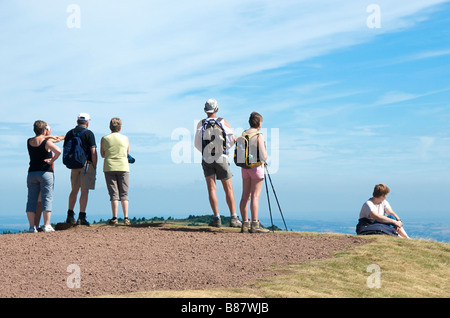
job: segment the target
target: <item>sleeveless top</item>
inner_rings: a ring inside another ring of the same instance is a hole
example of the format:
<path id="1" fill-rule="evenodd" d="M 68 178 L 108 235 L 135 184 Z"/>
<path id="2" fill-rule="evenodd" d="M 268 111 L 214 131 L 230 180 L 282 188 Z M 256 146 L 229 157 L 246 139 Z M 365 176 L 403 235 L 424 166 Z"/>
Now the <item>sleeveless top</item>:
<path id="1" fill-rule="evenodd" d="M 105 153 L 105 158 L 103 167 L 103 171 L 106 172 L 118 171 L 123 172 L 129 172 L 129 166 L 127 157 L 128 143 L 127 138 L 123 135 L 119 133 L 112 133 L 103 137 L 103 149 Z"/>
<path id="2" fill-rule="evenodd" d="M 27 146 L 30 159 L 29 167 L 28 172 L 42 171 L 47 172 L 54 172 L 53 165 L 50 165 L 43 161 L 46 159 L 52 159 L 52 153 L 46 150 L 45 146 L 47 142 L 47 139 L 43 140 L 43 141 L 39 146 L 35 147 L 29 144 L 31 138 L 27 140 Z"/>

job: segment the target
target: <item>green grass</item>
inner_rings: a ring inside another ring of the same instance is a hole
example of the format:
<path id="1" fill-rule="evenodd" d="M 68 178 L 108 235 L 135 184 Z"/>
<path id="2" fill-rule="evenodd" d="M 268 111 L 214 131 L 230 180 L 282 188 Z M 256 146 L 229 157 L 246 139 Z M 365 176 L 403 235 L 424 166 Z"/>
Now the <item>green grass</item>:
<path id="1" fill-rule="evenodd" d="M 242 297 L 269 298 L 311 298 L 315 297 L 324 298 L 330 298 L 334 297 L 345 298 L 446 298 L 450 297 L 450 244 L 425 240 L 408 240 L 386 236 L 364 236 L 369 243 L 346 251 L 336 253 L 333 258 L 305 262 L 274 268 L 274 270 L 282 270 L 284 274 L 257 281 L 240 288 L 205 290 L 171 291 L 153 291 L 121 295 L 116 295 L 112 297 L 159 297 L 168 298 L 172 297 L 217 298 L 238 298 Z M 366 271 L 372 263 L 380 267 L 380 287 L 368 288 L 367 279 L 374 273 Z M 317 234 L 305 233 L 305 235 L 341 235 L 339 234 Z"/>

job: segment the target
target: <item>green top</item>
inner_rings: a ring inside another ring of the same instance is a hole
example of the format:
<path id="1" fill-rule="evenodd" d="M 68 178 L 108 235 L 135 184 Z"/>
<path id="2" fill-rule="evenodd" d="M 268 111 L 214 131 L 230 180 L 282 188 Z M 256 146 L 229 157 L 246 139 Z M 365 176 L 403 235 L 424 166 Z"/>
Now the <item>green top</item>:
<path id="1" fill-rule="evenodd" d="M 103 148 L 105 155 L 103 170 L 105 172 L 118 171 L 122 171 L 129 172 L 129 166 L 127 157 L 128 151 L 128 141 L 127 137 L 119 133 L 112 133 L 108 135 L 103 137 Z"/>

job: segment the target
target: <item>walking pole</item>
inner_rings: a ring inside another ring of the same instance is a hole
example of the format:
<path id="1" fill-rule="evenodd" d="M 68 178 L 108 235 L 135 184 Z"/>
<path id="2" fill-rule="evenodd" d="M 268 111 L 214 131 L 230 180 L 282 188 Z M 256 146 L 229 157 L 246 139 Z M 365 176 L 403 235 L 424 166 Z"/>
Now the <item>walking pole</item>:
<path id="1" fill-rule="evenodd" d="M 271 184 L 273 191 L 278 207 L 279 208 L 282 219 L 285 226 L 286 231 L 288 231 L 284 218 L 279 202 L 273 185 L 268 169 L 266 164 L 265 166 L 269 180 Z M 267 186 L 267 181 L 266 183 L 266 188 Z"/>
<path id="2" fill-rule="evenodd" d="M 271 207 L 270 202 L 268 189 L 267 182 L 267 178 L 263 178 L 265 179 L 265 184 L 267 197 L 269 210 L 270 216 L 272 227 L 272 232 L 274 232 L 274 226 L 272 218 Z"/>

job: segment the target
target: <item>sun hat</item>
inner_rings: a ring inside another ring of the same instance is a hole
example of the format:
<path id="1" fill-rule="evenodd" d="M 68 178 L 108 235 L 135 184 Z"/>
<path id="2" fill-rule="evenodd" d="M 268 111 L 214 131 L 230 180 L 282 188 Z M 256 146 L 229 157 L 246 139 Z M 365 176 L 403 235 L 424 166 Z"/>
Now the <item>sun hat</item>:
<path id="1" fill-rule="evenodd" d="M 214 99 L 208 99 L 205 104 L 205 108 L 204 109 L 206 113 L 213 113 L 217 111 L 218 109 L 218 104 L 216 100 Z"/>

